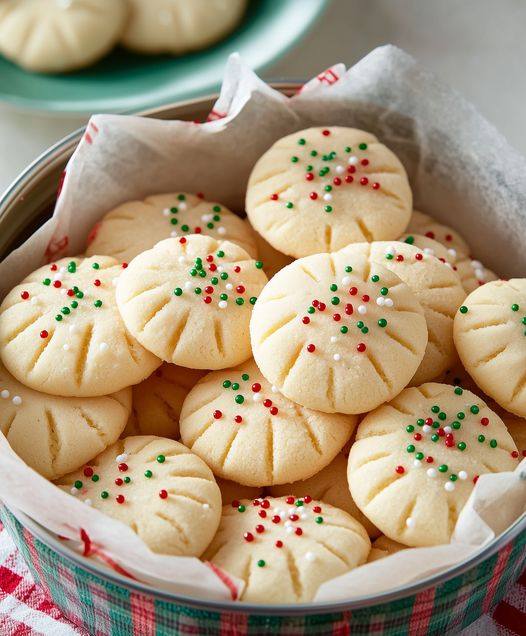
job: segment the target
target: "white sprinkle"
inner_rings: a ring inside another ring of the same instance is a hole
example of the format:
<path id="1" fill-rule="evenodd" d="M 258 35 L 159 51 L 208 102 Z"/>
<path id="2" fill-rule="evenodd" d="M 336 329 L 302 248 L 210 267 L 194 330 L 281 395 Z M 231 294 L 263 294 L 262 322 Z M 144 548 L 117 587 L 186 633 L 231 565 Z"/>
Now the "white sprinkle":
<path id="1" fill-rule="evenodd" d="M 445 426 L 444 429 L 445 433 L 451 433 L 453 429 L 449 426 Z"/>
<path id="2" fill-rule="evenodd" d="M 337 336 L 331 336 L 330 341 L 332 343 L 334 343 L 338 341 L 338 340 Z"/>
<path id="3" fill-rule="evenodd" d="M 0 397 L 4 399 L 5 399 L 9 398 L 10 394 L 9 390 L 5 389 L 0 392 Z"/>
<path id="4" fill-rule="evenodd" d="M 292 522 L 289 520 L 287 520 L 284 525 L 285 527 L 289 527 L 292 526 Z"/>
<path id="5" fill-rule="evenodd" d="M 70 490 L 70 493 L 74 496 L 76 496 L 79 492 L 79 490 L 73 486 Z"/>
<path id="6" fill-rule="evenodd" d="M 338 353 L 337 353 L 333 355 L 333 359 L 336 361 L 340 361 L 341 359 L 341 355 Z"/>
<path id="7" fill-rule="evenodd" d="M 384 306 L 385 304 L 385 298 L 382 296 L 381 296 L 376 299 L 377 306 Z"/>
<path id="8" fill-rule="evenodd" d="M 361 315 L 365 315 L 367 312 L 367 307 L 364 305 L 359 305 L 357 309 L 358 313 Z"/>
<path id="9" fill-rule="evenodd" d="M 415 526 L 415 522 L 413 518 L 412 517 L 408 517 L 406 521 L 406 525 L 408 528 L 412 528 Z"/>
<path id="10" fill-rule="evenodd" d="M 62 266 L 61 266 L 59 270 L 60 273 L 63 274 L 66 272 L 66 267 Z"/>
<path id="11" fill-rule="evenodd" d="M 202 505 L 203 509 L 207 510 L 210 509 L 210 504 L 206 503 L 203 503 Z"/>
<path id="12" fill-rule="evenodd" d="M 285 520 L 286 514 L 284 510 L 280 510 L 279 513 L 278 513 L 282 521 L 284 518 Z"/>
<path id="13" fill-rule="evenodd" d="M 350 284 L 351 280 L 352 279 L 348 276 L 345 276 L 341 279 L 341 283 L 346 286 L 346 285 Z"/>
<path id="14" fill-rule="evenodd" d="M 273 393 L 277 393 L 278 392 L 278 388 L 274 385 L 271 386 L 271 390 Z"/>
<path id="15" fill-rule="evenodd" d="M 413 462 L 414 467 L 421 467 L 422 463 L 420 460 L 416 459 Z"/>
<path id="16" fill-rule="evenodd" d="M 348 159 L 348 164 L 351 165 L 356 165 L 358 162 L 358 157 L 353 155 L 351 155 Z"/>
<path id="17" fill-rule="evenodd" d="M 253 393 L 252 398 L 254 402 L 259 402 L 261 399 L 261 394 L 259 393 Z"/>
<path id="18" fill-rule="evenodd" d="M 222 272 L 224 271 L 224 267 L 221 265 L 220 264 L 217 268 L 217 271 L 221 273 Z"/>
<path id="19" fill-rule="evenodd" d="M 429 468 L 426 472 L 427 476 L 431 478 L 433 478 L 437 477 L 437 472 L 435 468 Z"/>
<path id="20" fill-rule="evenodd" d="M 388 307 L 393 307 L 394 303 L 392 299 L 390 298 L 385 298 L 384 301 L 385 306 Z"/>
<path id="21" fill-rule="evenodd" d="M 339 164 L 335 166 L 335 170 L 337 174 L 343 174 L 345 170 L 344 166 L 340 164 Z"/>
<path id="22" fill-rule="evenodd" d="M 286 526 L 286 530 L 287 534 L 292 534 L 290 533 L 294 532 L 294 528 L 292 526 L 288 526 L 287 528 Z"/>
<path id="23" fill-rule="evenodd" d="M 481 269 L 476 269 L 474 273 L 478 280 L 484 280 L 485 278 L 485 271 Z"/>
<path id="24" fill-rule="evenodd" d="M 300 519 L 304 521 L 308 519 L 309 517 L 309 515 L 305 512 L 300 515 Z"/>
<path id="25" fill-rule="evenodd" d="M 227 306 L 227 301 L 221 300 L 220 302 L 219 300 L 218 307 L 221 309 L 225 309 Z"/>
<path id="26" fill-rule="evenodd" d="M 190 281 L 186 281 L 184 285 L 185 289 L 190 289 L 192 287 L 192 283 Z"/>
<path id="27" fill-rule="evenodd" d="M 448 481 L 444 484 L 444 488 L 447 492 L 451 492 L 455 490 L 455 485 L 453 482 L 449 481 Z"/>
<path id="28" fill-rule="evenodd" d="M 314 553 L 310 551 L 307 551 L 305 555 L 305 559 L 310 562 L 312 562 L 314 561 L 316 557 Z"/>
<path id="29" fill-rule="evenodd" d="M 73 324 L 69 326 L 69 333 L 74 334 L 77 332 L 77 326 L 74 324 Z"/>
<path id="30" fill-rule="evenodd" d="M 428 433 L 432 430 L 432 427 L 429 425 L 425 424 L 422 428 L 423 433 L 427 434 Z"/>
<path id="31" fill-rule="evenodd" d="M 458 474 L 459 479 L 464 480 L 466 480 L 468 476 L 467 472 L 463 470 L 460 470 Z"/>
<path id="32" fill-rule="evenodd" d="M 289 515 L 296 514 L 297 508 L 293 507 L 292 507 L 288 509 L 287 514 Z"/>
<path id="33" fill-rule="evenodd" d="M 450 256 L 454 259 L 456 259 L 457 255 L 457 253 L 455 249 L 451 248 L 450 247 L 447 251 Z"/>
<path id="34" fill-rule="evenodd" d="M 170 234 L 170 235 L 172 238 L 176 238 L 178 235 L 177 231 L 176 230 L 172 230 Z"/>
<path id="35" fill-rule="evenodd" d="M 483 268 L 483 267 L 482 263 L 476 260 L 471 261 L 471 263 L 472 269 L 479 269 Z"/>
<path id="36" fill-rule="evenodd" d="M 92 504 L 92 500 L 88 498 L 84 500 L 84 503 L 89 506 L 93 505 Z"/>
<path id="37" fill-rule="evenodd" d="M 180 202 L 177 207 L 178 207 L 178 209 L 182 211 L 186 211 L 187 209 L 187 204 L 184 202 Z"/>
<path id="38" fill-rule="evenodd" d="M 62 348 L 66 351 L 69 350 L 70 346 L 68 343 L 65 343 Z"/>
<path id="39" fill-rule="evenodd" d="M 102 351 L 106 351 L 108 348 L 108 344 L 105 342 L 101 342 L 99 345 L 99 350 Z"/>
<path id="40" fill-rule="evenodd" d="M 63 273 L 61 272 L 59 272 L 54 276 L 53 281 L 61 281 L 63 277 Z"/>
<path id="41" fill-rule="evenodd" d="M 423 250 L 426 255 L 434 255 L 434 250 L 431 248 L 424 248 L 424 250 Z"/>
<path id="42" fill-rule="evenodd" d="M 219 235 L 225 235 L 226 233 L 226 228 L 222 226 L 221 226 L 217 228 L 217 231 Z"/>
<path id="43" fill-rule="evenodd" d="M 127 453 L 123 453 L 121 454 L 120 454 L 116 457 L 116 461 L 119 463 L 126 462 L 128 458 L 128 454 Z"/>
<path id="44" fill-rule="evenodd" d="M 165 216 L 169 216 L 170 214 L 170 210 L 167 208 L 166 208 L 162 210 L 162 214 Z"/>
<path id="45" fill-rule="evenodd" d="M 186 261 L 186 257 L 182 255 L 181 254 L 178 258 L 178 262 L 181 264 L 184 264 Z"/>
<path id="46" fill-rule="evenodd" d="M 331 194 L 327 193 L 323 195 L 323 199 L 326 201 L 332 201 L 333 198 Z"/>
<path id="47" fill-rule="evenodd" d="M 231 283 L 227 283 L 225 286 L 228 291 L 231 291 L 233 288 L 233 284 Z"/>
<path id="48" fill-rule="evenodd" d="M 22 402 L 22 398 L 19 396 L 14 396 L 12 399 L 12 403 L 17 406 L 21 404 Z"/>

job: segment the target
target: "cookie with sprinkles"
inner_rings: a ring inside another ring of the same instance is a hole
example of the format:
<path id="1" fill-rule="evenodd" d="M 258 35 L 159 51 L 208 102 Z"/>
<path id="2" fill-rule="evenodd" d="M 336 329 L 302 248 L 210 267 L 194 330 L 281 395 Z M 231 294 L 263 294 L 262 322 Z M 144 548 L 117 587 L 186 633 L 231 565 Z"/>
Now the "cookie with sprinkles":
<path id="1" fill-rule="evenodd" d="M 132 387 L 133 402 L 130 417 L 123 433 L 123 438 L 131 435 L 155 435 L 175 439 L 179 439 L 179 419 L 183 401 L 190 390 L 204 374 L 204 371 L 190 369 L 167 363 L 163 363 L 151 376 L 139 384 Z"/>
<path id="2" fill-rule="evenodd" d="M 308 495 L 298 499 L 292 496 L 239 501 L 224 507 L 218 533 L 202 557 L 225 571 L 243 580 L 245 585 L 238 600 L 257 603 L 291 603 L 312 601 L 321 583 L 354 569 L 366 561 L 370 548 L 370 541 L 364 528 L 350 515 L 326 503 L 317 501 Z"/>
<path id="3" fill-rule="evenodd" d="M 517 449 L 503 422 L 479 397 L 460 387 L 436 383 L 428 383 L 417 387 L 405 389 L 393 400 L 368 414 L 359 425 L 355 442 L 349 456 L 348 479 L 352 495 L 357 505 L 378 528 L 392 540 L 414 547 L 444 544 L 449 542 L 460 512 L 470 495 L 479 475 L 514 470 L 518 463 Z"/>
<path id="4" fill-rule="evenodd" d="M 223 505 L 229 505 L 233 502 L 243 499 L 253 499 L 263 495 L 263 488 L 243 485 L 232 481 L 219 478 L 215 478 L 220 489 Z"/>
<path id="5" fill-rule="evenodd" d="M 241 363 L 251 356 L 249 332 L 250 317 L 258 296 L 267 281 L 262 262 L 251 259 L 247 252 L 237 245 L 226 241 L 217 241 L 211 237 L 193 234 L 186 237 L 167 239 L 158 243 L 155 247 L 135 257 L 119 280 L 116 290 L 117 304 L 127 328 L 142 345 L 165 361 L 194 369 L 220 369 Z"/>
<path id="6" fill-rule="evenodd" d="M 364 413 L 391 399 L 405 387 L 416 371 L 423 357 L 427 342 L 427 328 L 422 307 L 409 287 L 396 274 L 372 261 L 368 244 L 362 244 L 361 250 L 354 250 L 352 258 L 340 251 L 332 254 L 317 254 L 299 259 L 276 274 L 265 287 L 254 309 L 250 326 L 254 357 L 264 376 L 291 400 L 306 407 L 329 413 Z"/>
<path id="7" fill-rule="evenodd" d="M 127 388 L 109 396 L 86 398 L 72 398 L 54 396 L 38 392 L 25 386 L 13 377 L 0 362 L 0 429 L 13 449 L 26 464 L 48 479 L 56 479 L 78 468 L 117 440 L 125 425 L 131 409 L 131 389 Z"/>
<path id="8" fill-rule="evenodd" d="M 56 395 L 82 397 L 106 395 L 142 381 L 160 365 L 161 361 L 143 347 L 128 333 L 118 311 L 115 299 L 115 284 L 127 265 L 107 256 L 65 258 L 40 268 L 27 277 L 8 294 L 0 306 L 0 355 L 7 369 L 25 385 L 39 391 Z"/>
<path id="9" fill-rule="evenodd" d="M 220 203 L 206 201 L 198 195 L 187 193 L 170 193 L 150 196 L 141 201 L 129 201 L 108 212 L 90 233 L 89 243 L 86 250 L 86 255 L 105 254 L 129 262 L 140 253 L 149 249 L 164 239 L 202 233 L 220 240 L 227 240 L 238 244 L 253 257 L 257 257 L 257 249 L 253 234 L 243 220 Z"/>
<path id="10" fill-rule="evenodd" d="M 348 513 L 363 525 L 371 539 L 378 536 L 380 532 L 363 514 L 355 504 L 350 493 L 347 481 L 347 457 L 343 452 L 338 454 L 330 464 L 312 477 L 302 481 L 270 487 L 268 491 L 271 496 L 280 496 L 293 495 L 298 498 L 308 494 L 317 500 L 322 501 L 338 508 Z"/>
<path id="11" fill-rule="evenodd" d="M 412 208 L 412 195 L 405 170 L 398 158 L 372 134 L 357 129 L 338 127 L 305 129 L 278 140 L 257 162 L 249 178 L 246 200 L 247 213 L 253 227 L 278 251 L 296 258 L 317 253 L 335 251 L 352 242 L 395 239 L 407 228 Z"/>
<path id="12" fill-rule="evenodd" d="M 465 297 L 465 293 L 457 275 L 448 264 L 441 261 L 435 255 L 407 243 L 394 241 L 392 242 L 376 242 L 369 244 L 353 244 L 344 249 L 343 253 L 352 260 L 354 254 L 370 248 L 370 258 L 375 262 L 390 270 L 409 286 L 423 308 L 428 330 L 428 340 L 425 355 L 411 382 L 417 384 L 435 379 L 457 360 L 453 339 L 453 321 L 455 314 Z"/>
<path id="13" fill-rule="evenodd" d="M 508 281 L 494 281 L 481 286 L 468 295 L 455 317 L 454 328 L 455 343 L 461 360 L 464 366 L 480 388 L 506 410 L 522 417 L 526 417 L 526 279 L 512 279 Z"/>
<path id="14" fill-rule="evenodd" d="M 371 549 L 367 561 L 369 563 L 389 556 L 407 548 L 408 547 L 391 539 L 384 535 L 382 535 L 372 543 Z"/>
<path id="15" fill-rule="evenodd" d="M 454 249 L 459 254 L 468 255 L 471 251 L 469 246 L 463 237 L 454 229 L 437 221 L 431 216 L 414 209 L 406 231 L 411 234 L 420 234 L 437 241 L 449 249 Z"/>
<path id="16" fill-rule="evenodd" d="M 181 437 L 184 444 L 205 460 L 217 476 L 246 485 L 263 487 L 308 478 L 328 465 L 349 439 L 357 423 L 355 416 L 317 412 L 298 405 L 279 393 L 264 377 L 252 359 L 236 368 L 214 372 L 207 375 L 190 391 L 183 405 L 180 423 Z"/>
<path id="17" fill-rule="evenodd" d="M 210 470 L 202 460 L 177 441 L 154 436 L 131 436 L 117 442 L 77 471 L 67 475 L 56 482 L 59 487 L 89 505 L 127 525 L 142 539 L 151 550 L 158 553 L 185 556 L 200 556 L 212 539 L 218 527 L 221 514 L 221 493 Z"/>

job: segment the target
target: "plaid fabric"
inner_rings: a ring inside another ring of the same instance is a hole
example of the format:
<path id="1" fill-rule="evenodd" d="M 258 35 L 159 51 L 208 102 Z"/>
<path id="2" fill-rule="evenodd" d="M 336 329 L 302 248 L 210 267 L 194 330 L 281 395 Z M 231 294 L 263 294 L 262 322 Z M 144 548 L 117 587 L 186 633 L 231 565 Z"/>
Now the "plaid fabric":
<path id="1" fill-rule="evenodd" d="M 526 537 L 524 533 L 499 553 L 472 570 L 442 585 L 401 600 L 355 611 L 295 617 L 259 616 L 240 613 L 220 613 L 194 609 L 121 588 L 81 569 L 74 563 L 49 549 L 26 530 L 6 509 L 2 508 L 0 512 L 16 546 L 8 539 L 0 539 L 0 633 L 7 636 L 31 634 L 50 634 L 61 636 L 105 636 L 132 634 L 143 636 L 161 636 L 165 634 L 219 634 L 241 636 L 273 633 L 283 635 L 310 634 L 340 636 L 351 634 L 391 635 L 400 634 L 458 634 L 484 614 L 483 618 L 465 632 L 464 636 L 496 634 L 503 636 L 523 633 L 526 622 L 526 574 L 511 591 L 506 600 L 498 606 L 492 619 L 487 614 L 504 596 L 524 569 L 526 562 Z M 30 567 L 29 573 L 20 556 Z"/>

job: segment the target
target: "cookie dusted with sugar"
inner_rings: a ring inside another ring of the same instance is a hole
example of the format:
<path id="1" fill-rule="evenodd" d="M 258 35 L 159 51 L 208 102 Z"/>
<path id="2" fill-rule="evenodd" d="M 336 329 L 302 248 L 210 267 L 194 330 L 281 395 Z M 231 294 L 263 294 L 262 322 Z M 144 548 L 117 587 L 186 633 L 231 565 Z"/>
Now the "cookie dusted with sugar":
<path id="1" fill-rule="evenodd" d="M 366 561 L 370 548 L 370 541 L 364 528 L 347 513 L 323 502 L 318 502 L 307 496 L 298 499 L 291 497 L 270 498 L 236 501 L 237 507 L 225 505 L 218 532 L 203 557 L 227 572 L 243 580 L 246 584 L 238 600 L 257 603 L 294 603 L 312 601 L 321 583 L 354 569 Z"/>
<path id="2" fill-rule="evenodd" d="M 142 381 L 162 362 L 143 347 L 128 333 L 117 309 L 115 298 L 115 283 L 126 267 L 111 257 L 95 256 L 88 258 L 66 258 L 38 269 L 26 278 L 6 296 L 0 307 L 0 355 L 6 367 L 17 379 L 30 388 L 55 395 L 83 397 L 106 395 Z"/>
<path id="3" fill-rule="evenodd" d="M 267 491 L 273 496 L 283 496 L 292 495 L 300 497 L 307 495 L 336 507 L 348 513 L 362 524 L 371 538 L 377 537 L 380 533 L 376 527 L 367 519 L 355 504 L 350 493 L 347 481 L 347 456 L 342 452 L 337 455 L 331 463 L 319 472 L 306 480 L 270 487 Z"/>
<path id="4" fill-rule="evenodd" d="M 483 391 L 505 409 L 522 417 L 526 417 L 526 279 L 512 279 L 508 281 L 494 281 L 481 286 L 468 295 L 455 318 L 454 331 L 455 343 L 462 362 L 467 371 Z"/>
<path id="5" fill-rule="evenodd" d="M 446 248 L 455 250 L 457 254 L 468 255 L 470 252 L 470 247 L 459 233 L 452 228 L 437 221 L 432 217 L 414 209 L 407 229 L 407 233 L 423 235 L 428 238 L 435 240 L 445 246 Z"/>
<path id="6" fill-rule="evenodd" d="M 363 249 L 354 251 L 352 257 L 342 252 L 314 255 L 299 259 L 276 274 L 265 287 L 254 309 L 250 327 L 254 357 L 264 376 L 291 400 L 310 408 L 326 412 L 352 413 L 356 414 L 366 412 L 391 399 L 404 388 L 413 376 L 423 358 L 427 341 L 427 328 L 423 310 L 412 291 L 393 273 L 373 261 L 367 244 L 363 244 Z"/>
<path id="7" fill-rule="evenodd" d="M 124 273 L 119 279 L 116 290 L 117 304 L 127 328 L 142 345 L 165 361 L 194 369 L 219 369 L 241 363 L 251 357 L 249 324 L 253 306 L 267 279 L 262 270 L 263 263 L 252 259 L 241 247 L 226 241 L 219 241 L 207 236 L 194 234 L 187 237 L 167 239 L 133 259 Z"/>
<path id="8" fill-rule="evenodd" d="M 197 195 L 186 193 L 151 195 L 142 201 L 129 201 L 120 205 L 106 214 L 91 232 L 86 253 L 90 255 L 95 254 L 105 254 L 127 262 L 142 252 L 151 248 L 163 239 L 202 233 L 219 240 L 227 240 L 235 243 L 244 249 L 253 257 L 257 257 L 257 250 L 252 230 L 244 221 L 220 203 L 206 201 Z"/>
<path id="9" fill-rule="evenodd" d="M 369 253 L 371 260 L 390 270 L 408 285 L 422 306 L 427 325 L 428 339 L 425 355 L 411 382 L 416 385 L 436 378 L 454 363 L 457 359 L 453 338 L 453 321 L 455 314 L 465 297 L 465 292 L 456 274 L 448 264 L 443 262 L 432 253 L 402 242 L 376 242 L 369 244 L 352 244 L 342 251 L 351 262 L 355 254 Z"/>
<path id="10" fill-rule="evenodd" d="M 131 409 L 131 389 L 127 388 L 108 396 L 89 398 L 70 398 L 53 396 L 35 391 L 18 382 L 0 363 L 0 429 L 13 449 L 26 464 L 48 479 L 56 479 L 76 469 L 116 441 L 124 428 Z"/>
<path id="11" fill-rule="evenodd" d="M 438 545 L 448 543 L 461 510 L 469 497 L 480 474 L 514 470 L 518 463 L 518 451 L 503 422 L 479 397 L 459 387 L 429 382 L 418 387 L 405 389 L 393 400 L 368 414 L 359 425 L 355 442 L 349 455 L 348 480 L 354 501 L 366 516 L 390 539 L 414 547 Z"/>
<path id="12" fill-rule="evenodd" d="M 179 418 L 183 402 L 189 391 L 204 374 L 204 371 L 190 369 L 167 363 L 163 363 L 152 375 L 141 383 L 131 388 L 133 397 L 131 414 L 125 430 L 123 436 L 146 434 L 177 439 L 179 438 Z"/>
<path id="13" fill-rule="evenodd" d="M 281 395 L 262 375 L 254 361 L 250 360 L 236 368 L 209 373 L 189 393 L 183 405 L 180 422 L 181 437 L 184 444 L 206 461 L 216 475 L 249 486 L 268 486 L 308 478 L 325 467 L 337 455 L 351 435 L 357 423 L 356 416 L 323 413 L 304 408 Z"/>
<path id="14" fill-rule="evenodd" d="M 154 552 L 182 556 L 200 556 L 212 539 L 217 529 L 221 514 L 221 494 L 210 470 L 203 461 L 178 442 L 155 436 L 132 436 L 118 442 L 99 455 L 80 470 L 64 477 L 56 482 L 62 489 L 111 517 L 129 526 Z"/>
<path id="15" fill-rule="evenodd" d="M 411 214 L 412 195 L 405 170 L 398 158 L 372 134 L 352 128 L 332 127 L 307 129 L 280 139 L 261 157 L 254 167 L 248 182 L 246 202 L 247 213 L 253 227 L 278 251 L 297 258 L 321 252 L 334 252 L 353 242 L 396 239 L 406 228 Z"/>

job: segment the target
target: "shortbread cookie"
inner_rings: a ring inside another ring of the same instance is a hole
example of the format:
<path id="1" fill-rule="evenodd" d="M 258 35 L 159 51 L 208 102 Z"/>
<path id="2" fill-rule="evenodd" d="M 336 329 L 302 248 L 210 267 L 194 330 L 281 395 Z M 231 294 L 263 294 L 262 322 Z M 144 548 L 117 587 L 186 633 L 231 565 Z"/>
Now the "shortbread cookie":
<path id="1" fill-rule="evenodd" d="M 0 53 L 27 70 L 52 73 L 68 71 L 90 65 L 106 54 L 116 43 L 124 26 L 127 14 L 127 3 L 123 0 L 29 0 L 3 0 L 0 4 Z"/>
<path id="2" fill-rule="evenodd" d="M 342 453 L 338 454 L 328 466 L 310 478 L 305 480 L 271 487 L 268 491 L 273 496 L 282 496 L 293 495 L 299 498 L 307 495 L 336 507 L 348 513 L 362 524 L 371 538 L 377 537 L 380 533 L 376 527 L 367 519 L 355 504 L 350 493 L 347 480 L 347 457 Z"/>
<path id="3" fill-rule="evenodd" d="M 276 273 L 292 262 L 292 258 L 276 250 L 260 235 L 256 232 L 252 230 L 255 240 L 258 254 L 260 259 L 264 264 L 264 271 L 269 279 L 273 277 Z"/>
<path id="4" fill-rule="evenodd" d="M 224 368 L 243 362 L 251 356 L 249 332 L 249 323 L 253 306 L 267 279 L 262 270 L 263 262 L 252 260 L 242 248 L 227 241 L 217 241 L 211 237 L 193 234 L 186 237 L 167 239 L 133 259 L 118 281 L 116 292 L 118 306 L 127 328 L 142 345 L 165 361 L 191 368 L 202 369 Z"/>
<path id="5" fill-rule="evenodd" d="M 348 476 L 351 493 L 359 508 L 389 538 L 409 546 L 428 546 L 448 543 L 460 512 L 480 474 L 514 470 L 517 465 L 517 449 L 503 422 L 479 397 L 460 387 L 435 383 L 429 383 L 417 387 L 406 389 L 391 402 L 368 414 L 359 425 L 355 442 L 349 455 Z"/>
<path id="6" fill-rule="evenodd" d="M 205 48 L 226 36 L 240 21 L 246 6 L 246 0 L 147 0 L 128 0 L 131 15 L 122 36 L 122 45 L 142 53 L 155 54 L 163 53 L 178 54 Z"/>
<path id="7" fill-rule="evenodd" d="M 406 243 L 394 241 L 392 242 L 375 242 L 370 245 L 370 259 L 390 270 L 409 286 L 422 306 L 427 325 L 428 339 L 425 355 L 411 382 L 414 385 L 435 379 L 457 360 L 453 338 L 453 321 L 455 314 L 465 297 L 465 293 L 456 273 L 447 265 L 433 254 Z M 352 261 L 354 254 L 362 254 L 365 249 L 369 249 L 369 244 L 353 244 L 341 251 Z"/>
<path id="8" fill-rule="evenodd" d="M 56 479 L 78 468 L 117 440 L 125 425 L 131 409 L 131 389 L 127 388 L 109 396 L 89 398 L 66 398 L 40 393 L 21 384 L 0 364 L 0 429 L 13 449 L 26 464 L 48 479 Z"/>
<path id="9" fill-rule="evenodd" d="M 250 176 L 247 189 L 246 208 L 251 224 L 275 249 L 296 258 L 322 252 L 334 252 L 353 242 L 396 239 L 406 229 L 411 213 L 412 195 L 405 170 L 398 158 L 372 134 L 352 128 L 333 127 L 307 129 L 278 140 L 257 162 Z"/>
<path id="10" fill-rule="evenodd" d="M 382 535 L 372 543 L 371 550 L 368 557 L 367 562 L 372 562 L 384 558 L 402 550 L 407 549 L 407 546 L 404 545 L 390 539 L 384 535 Z"/>
<path id="11" fill-rule="evenodd" d="M 392 398 L 407 385 L 422 360 L 427 342 L 427 329 L 422 308 L 408 286 L 393 273 L 371 261 L 368 244 L 362 244 L 362 250 L 354 250 L 351 258 L 342 252 L 315 255 L 299 259 L 276 274 L 264 289 L 254 309 L 250 327 L 254 357 L 264 376 L 285 395 L 299 404 L 325 412 L 364 413 Z"/>
<path id="12" fill-rule="evenodd" d="M 258 603 L 277 603 L 306 602 L 312 600 L 319 586 L 324 582 L 345 573 L 364 563 L 370 550 L 370 541 L 364 528 L 347 513 L 325 503 L 313 500 L 309 496 L 299 499 L 292 497 L 266 498 L 253 502 L 246 500 L 239 502 L 239 507 L 225 506 L 218 532 L 203 557 L 229 573 L 243 580 L 245 585 L 239 600 Z"/>
<path id="13" fill-rule="evenodd" d="M 254 499 L 260 497 L 263 493 L 263 488 L 243 485 L 232 481 L 219 478 L 215 478 L 220 489 L 223 505 L 230 505 L 237 502 L 238 506 L 241 499 Z"/>
<path id="14" fill-rule="evenodd" d="M 115 298 L 115 282 L 125 269 L 114 259 L 103 255 L 87 258 L 66 258 L 38 269 L 26 278 L 7 295 L 0 307 L 0 355 L 6 367 L 17 379 L 30 388 L 55 395 L 83 397 L 106 395 L 142 381 L 151 374 L 161 361 L 144 348 L 128 333 L 117 309 Z"/>
<path id="15" fill-rule="evenodd" d="M 180 427 L 182 442 L 206 461 L 216 475 L 246 485 L 259 487 L 287 483 L 312 476 L 329 464 L 350 437 L 357 423 L 356 416 L 323 413 L 310 410 L 292 402 L 275 390 L 263 376 L 252 359 L 236 368 L 211 373 L 206 376 L 189 392 L 181 412 Z"/>
<path id="16" fill-rule="evenodd" d="M 464 366 L 480 388 L 503 408 L 522 417 L 526 415 L 526 279 L 513 279 L 509 281 L 493 281 L 474 290 L 465 300 L 455 317 L 454 332 L 455 342 L 459 355 Z"/>
<path id="17" fill-rule="evenodd" d="M 526 420 L 507 413 L 501 415 L 502 419 L 506 426 L 517 447 L 520 461 L 521 460 L 526 457 Z"/>
<path id="18" fill-rule="evenodd" d="M 150 249 L 160 241 L 167 238 L 202 233 L 220 240 L 228 240 L 239 245 L 253 257 L 257 257 L 257 251 L 254 234 L 244 221 L 221 204 L 207 201 L 193 194 L 185 193 L 174 193 L 149 196 L 141 201 L 134 200 L 124 203 L 107 213 L 90 234 L 91 241 L 87 247 L 86 254 L 107 254 L 127 263 L 143 251 Z"/>
<path id="19" fill-rule="evenodd" d="M 126 524 L 145 542 L 152 551 L 159 553 L 186 556 L 200 556 L 215 535 L 221 516 L 221 495 L 212 473 L 203 461 L 181 444 L 175 441 L 155 436 L 132 436 L 119 441 L 87 464 L 83 469 L 62 478 L 56 483 L 63 489 L 104 513 Z"/>
<path id="20" fill-rule="evenodd" d="M 183 402 L 189 391 L 204 374 L 204 371 L 189 369 L 164 362 L 148 379 L 133 387 L 133 395 L 132 410 L 123 437 L 131 435 L 155 435 L 175 439 L 179 439 L 179 418 Z"/>
<path id="21" fill-rule="evenodd" d="M 435 240 L 449 249 L 454 249 L 459 254 L 468 255 L 470 252 L 470 247 L 459 233 L 452 228 L 437 221 L 430 216 L 414 209 L 406 232 L 413 234 L 419 234 Z"/>

